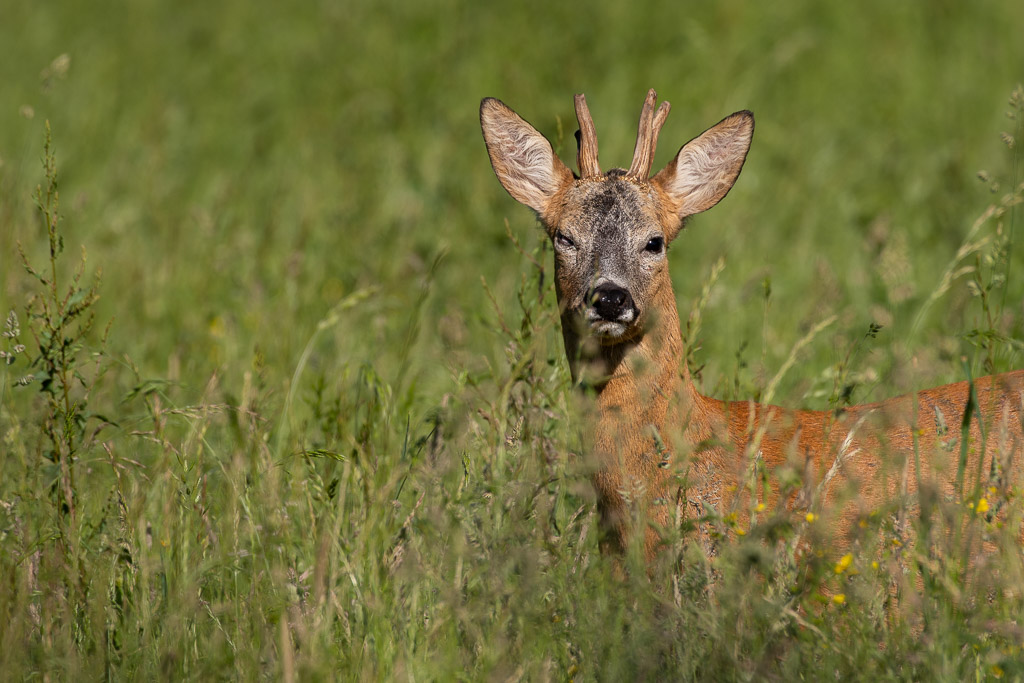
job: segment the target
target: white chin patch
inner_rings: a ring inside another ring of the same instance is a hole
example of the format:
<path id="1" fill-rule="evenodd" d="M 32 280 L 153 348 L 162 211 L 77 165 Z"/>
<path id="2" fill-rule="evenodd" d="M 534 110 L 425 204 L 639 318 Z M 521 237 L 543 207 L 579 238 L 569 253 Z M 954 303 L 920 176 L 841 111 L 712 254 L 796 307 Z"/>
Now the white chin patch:
<path id="1" fill-rule="evenodd" d="M 628 326 L 618 322 L 599 320 L 591 323 L 591 330 L 594 335 L 607 338 L 618 338 L 624 335 Z"/>
<path id="2" fill-rule="evenodd" d="M 586 312 L 586 318 L 589 325 L 591 334 L 598 337 L 602 337 L 606 339 L 616 339 L 625 336 L 634 321 L 636 317 L 634 311 L 630 310 L 625 311 L 617 320 L 613 321 L 606 320 L 600 317 L 595 310 L 589 308 Z"/>

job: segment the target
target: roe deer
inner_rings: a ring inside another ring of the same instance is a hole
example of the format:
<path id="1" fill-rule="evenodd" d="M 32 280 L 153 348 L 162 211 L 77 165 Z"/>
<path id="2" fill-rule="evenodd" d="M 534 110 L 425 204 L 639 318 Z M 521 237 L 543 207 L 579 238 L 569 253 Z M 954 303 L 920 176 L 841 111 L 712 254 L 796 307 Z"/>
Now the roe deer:
<path id="1" fill-rule="evenodd" d="M 563 164 L 546 138 L 499 100 L 487 97 L 480 105 L 481 126 L 494 172 L 511 196 L 535 211 L 554 246 L 556 288 L 565 347 L 574 381 L 589 383 L 596 391 L 597 418 L 592 430 L 595 470 L 592 476 L 605 535 L 604 547 L 622 551 L 634 531 L 642 531 L 644 557 L 653 561 L 663 540 L 658 531 L 689 512 L 738 510 L 744 521 L 757 502 L 753 473 L 768 479 L 764 502 L 792 508 L 830 511 L 836 531 L 850 531 L 860 515 L 895 497 L 917 496 L 919 481 L 947 500 L 969 500 L 964 477 L 976 496 L 982 487 L 997 486 L 1005 493 L 1021 458 L 1024 370 L 952 384 L 893 399 L 831 411 L 791 411 L 750 401 L 723 402 L 700 394 L 690 378 L 665 251 L 691 215 L 710 209 L 727 194 L 740 173 L 753 136 L 754 120 L 749 110 L 734 113 L 683 146 L 663 170 L 650 178 L 656 142 L 670 107 L 665 101 L 655 111 L 656 93 L 651 89 L 643 105 L 631 168 L 600 172 L 595 129 L 583 94 L 575 96 L 579 177 Z M 841 482 L 857 487 L 853 499 L 831 512 Z M 968 444 L 960 444 L 962 425 L 969 429 Z M 649 522 L 643 529 L 634 529 L 637 519 Z"/>

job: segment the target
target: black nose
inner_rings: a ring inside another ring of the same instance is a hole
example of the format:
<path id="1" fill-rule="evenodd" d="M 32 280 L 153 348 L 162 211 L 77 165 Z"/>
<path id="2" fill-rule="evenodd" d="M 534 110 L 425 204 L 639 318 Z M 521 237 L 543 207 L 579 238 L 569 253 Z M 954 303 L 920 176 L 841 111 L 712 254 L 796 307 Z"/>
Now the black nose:
<path id="1" fill-rule="evenodd" d="M 632 307 L 632 300 L 628 291 L 612 284 L 604 284 L 594 289 L 591 295 L 591 301 L 594 308 L 601 318 L 610 321 L 615 321 L 628 309 Z"/>

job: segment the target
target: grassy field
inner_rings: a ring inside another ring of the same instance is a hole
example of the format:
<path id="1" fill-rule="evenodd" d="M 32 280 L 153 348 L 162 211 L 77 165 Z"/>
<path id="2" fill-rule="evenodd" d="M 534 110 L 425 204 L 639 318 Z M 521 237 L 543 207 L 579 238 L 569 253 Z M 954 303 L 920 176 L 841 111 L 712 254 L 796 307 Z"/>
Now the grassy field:
<path id="1" fill-rule="evenodd" d="M 2 1 L 0 11 L 0 252 L 0 512 L 0 668 L 5 678 L 543 680 L 841 678 L 938 680 L 1024 676 L 1024 564 L 1011 528 L 1022 512 L 1013 487 L 997 520 L 958 505 L 940 547 L 898 548 L 891 526 L 881 522 L 847 560 L 834 556 L 825 538 L 796 563 L 792 541 L 779 551 L 736 537 L 710 566 L 680 530 L 670 559 L 650 577 L 627 557 L 624 573 L 599 553 L 593 495 L 578 455 L 582 439 L 555 312 L 550 253 L 532 216 L 505 194 L 491 172 L 476 119 L 480 97 L 499 96 L 550 137 L 568 163 L 574 158 L 572 93 L 587 93 L 605 166 L 629 164 L 641 100 L 650 86 L 674 104 L 654 166 L 663 166 L 683 142 L 736 109 L 750 108 L 758 118 L 753 148 L 737 186 L 720 206 L 692 221 L 669 256 L 682 317 L 709 288 L 690 362 L 704 391 L 722 398 L 759 397 L 810 328 L 833 314 L 838 320 L 803 349 L 774 396 L 782 405 L 822 409 L 1024 366 L 1024 250 L 1020 234 L 1024 132 L 1024 2 L 1004 0 L 971 3 L 653 2 L 646 6 L 601 0 L 581 9 L 549 3 L 378 2 L 40 3 Z M 980 537 L 1001 549 L 968 568 L 963 549 Z"/>

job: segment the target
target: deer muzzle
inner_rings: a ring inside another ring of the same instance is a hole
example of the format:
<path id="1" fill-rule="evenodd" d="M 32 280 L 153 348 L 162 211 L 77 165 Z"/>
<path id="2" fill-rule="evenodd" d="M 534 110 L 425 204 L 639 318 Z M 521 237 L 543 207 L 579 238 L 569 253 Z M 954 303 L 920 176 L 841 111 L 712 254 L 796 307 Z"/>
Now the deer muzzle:
<path id="1" fill-rule="evenodd" d="M 599 336 L 614 338 L 623 336 L 637 319 L 638 313 L 633 299 L 628 290 L 613 283 L 607 281 L 593 288 L 588 297 L 588 305 L 585 314 L 586 320 L 590 327 L 591 332 Z"/>

